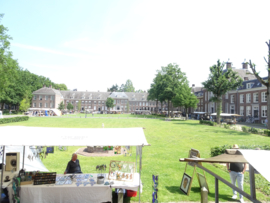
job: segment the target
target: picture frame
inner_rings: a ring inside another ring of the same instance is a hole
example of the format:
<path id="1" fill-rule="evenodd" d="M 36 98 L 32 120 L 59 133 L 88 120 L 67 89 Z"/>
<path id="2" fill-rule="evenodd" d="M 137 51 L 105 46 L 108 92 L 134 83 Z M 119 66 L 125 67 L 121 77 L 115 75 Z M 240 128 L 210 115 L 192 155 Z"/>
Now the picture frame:
<path id="1" fill-rule="evenodd" d="M 200 152 L 197 150 L 192 148 L 189 152 L 188 158 L 194 158 L 194 156 L 200 158 Z M 195 162 L 188 162 L 188 166 L 189 165 L 193 167 L 195 166 Z"/>
<path id="2" fill-rule="evenodd" d="M 200 186 L 200 188 L 205 187 L 208 191 L 209 192 L 210 192 L 209 189 L 207 181 L 205 175 L 202 174 L 197 172 L 198 181 Z"/>
<path id="3" fill-rule="evenodd" d="M 184 173 L 182 179 L 180 187 L 180 189 L 184 194 L 189 195 L 190 189 L 191 189 L 192 177 L 191 178 L 188 174 Z"/>

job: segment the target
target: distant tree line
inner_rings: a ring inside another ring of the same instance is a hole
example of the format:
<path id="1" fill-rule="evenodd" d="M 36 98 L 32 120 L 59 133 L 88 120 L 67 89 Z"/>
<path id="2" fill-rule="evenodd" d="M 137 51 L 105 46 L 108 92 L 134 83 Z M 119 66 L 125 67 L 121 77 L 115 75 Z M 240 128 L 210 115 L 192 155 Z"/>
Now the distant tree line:
<path id="1" fill-rule="evenodd" d="M 0 24 L 0 109 L 3 110 L 5 104 L 9 105 L 9 109 L 14 105 L 18 106 L 19 105 L 21 106 L 20 110 L 25 111 L 30 107 L 31 100 L 32 96 L 32 92 L 40 89 L 44 85 L 48 86 L 52 85 L 53 88 L 63 90 L 67 90 L 67 86 L 64 84 L 57 84 L 52 82 L 49 78 L 42 76 L 37 75 L 32 73 L 25 69 L 19 66 L 18 62 L 14 59 L 11 51 L 9 51 L 10 47 L 10 41 L 13 38 L 7 34 L 8 30 L 9 29 Z M 0 22 L 3 17 L 3 14 L 0 14 Z"/>
<path id="2" fill-rule="evenodd" d="M 116 85 L 118 84 L 112 85 L 112 87 L 111 88 L 107 88 L 107 92 L 136 92 L 140 93 L 144 92 L 143 90 L 139 89 L 140 90 L 135 90 L 135 87 L 134 87 L 132 82 L 129 78 L 124 85 L 123 83 L 121 86 Z"/>

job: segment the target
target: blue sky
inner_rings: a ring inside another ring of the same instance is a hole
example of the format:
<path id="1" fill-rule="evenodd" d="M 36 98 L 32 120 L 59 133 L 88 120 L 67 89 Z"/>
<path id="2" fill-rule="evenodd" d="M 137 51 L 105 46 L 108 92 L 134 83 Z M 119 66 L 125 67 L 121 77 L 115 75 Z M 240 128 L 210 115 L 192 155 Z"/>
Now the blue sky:
<path id="1" fill-rule="evenodd" d="M 269 11 L 270 1 L 169 1 L 130 1 L 89 1 L 53 0 L 41 1 L 17 1 L 1 0 L 0 5 L 0 13 L 4 13 L 4 17 L 0 23 L 9 28 L 9 33 L 13 38 L 11 45 L 11 50 L 21 66 L 36 74 L 48 77 L 55 83 L 65 83 L 69 89 L 77 88 L 81 91 L 104 91 L 113 84 L 123 84 L 127 79 L 131 79 L 136 89 L 148 90 L 157 70 L 169 63 L 178 63 L 182 71 L 186 73 L 191 85 L 201 86 L 201 82 L 207 79 L 210 66 L 216 63 L 217 59 L 224 61 L 230 60 L 235 68 L 241 68 L 242 61 L 251 59 L 257 66 L 262 75 L 266 77 L 265 64 L 263 57 L 267 55 L 267 48 L 265 41 L 270 40 Z"/>

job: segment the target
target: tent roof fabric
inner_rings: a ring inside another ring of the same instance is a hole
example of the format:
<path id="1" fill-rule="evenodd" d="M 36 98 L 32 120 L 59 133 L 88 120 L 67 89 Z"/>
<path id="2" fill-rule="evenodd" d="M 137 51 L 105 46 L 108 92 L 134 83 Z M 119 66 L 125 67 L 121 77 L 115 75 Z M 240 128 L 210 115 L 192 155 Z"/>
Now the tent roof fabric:
<path id="1" fill-rule="evenodd" d="M 247 161 L 244 157 L 243 155 L 234 155 L 226 154 L 222 154 L 217 156 L 204 159 L 192 158 L 186 158 L 183 160 L 189 162 L 193 162 L 197 161 L 200 162 L 217 163 L 247 163 Z"/>
<path id="2" fill-rule="evenodd" d="M 268 150 L 241 150 L 243 149 L 239 150 L 249 163 L 250 164 L 262 175 L 270 182 L 270 174 L 269 170 L 270 166 L 270 162 L 268 161 L 270 156 L 270 151 Z"/>
<path id="3" fill-rule="evenodd" d="M 14 146 L 68 146 L 136 146 L 149 145 L 145 137 L 144 132 L 142 128 L 58 128 L 36 127 L 12 126 L 6 126 L 0 127 L 1 139 L 1 145 Z"/>

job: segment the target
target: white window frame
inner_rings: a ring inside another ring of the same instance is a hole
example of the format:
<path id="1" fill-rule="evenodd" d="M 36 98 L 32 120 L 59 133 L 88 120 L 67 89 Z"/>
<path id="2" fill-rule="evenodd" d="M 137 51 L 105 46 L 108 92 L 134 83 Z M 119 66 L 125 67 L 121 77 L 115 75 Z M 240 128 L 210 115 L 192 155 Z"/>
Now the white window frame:
<path id="1" fill-rule="evenodd" d="M 240 103 L 244 103 L 244 94 L 240 94 Z"/>
<path id="2" fill-rule="evenodd" d="M 246 116 L 252 115 L 251 114 L 251 106 L 246 106 Z"/>
<path id="3" fill-rule="evenodd" d="M 267 102 L 267 96 L 266 92 L 262 92 L 261 95 L 261 101 L 263 102 Z"/>
<path id="4" fill-rule="evenodd" d="M 250 89 L 251 87 L 254 83 L 247 83 L 246 85 L 246 89 Z"/>
<path id="5" fill-rule="evenodd" d="M 230 96 L 231 100 L 231 103 L 234 103 L 234 95 L 232 95 Z"/>
<path id="6" fill-rule="evenodd" d="M 36 103 L 33 103 L 33 107 L 36 107 Z"/>
<path id="7" fill-rule="evenodd" d="M 34 95 L 33 98 L 33 100 L 36 100 L 36 95 Z"/>
<path id="8" fill-rule="evenodd" d="M 232 105 L 230 107 L 230 115 L 232 113 L 231 111 L 233 108 L 234 112 L 233 112 L 235 115 L 235 107 L 236 106 Z"/>
<path id="9" fill-rule="evenodd" d="M 39 107 L 42 108 L 42 103 L 39 103 Z"/>
<path id="10" fill-rule="evenodd" d="M 257 93 L 253 93 L 253 101 L 254 103 L 258 103 L 259 99 L 259 94 Z"/>
<path id="11" fill-rule="evenodd" d="M 42 95 L 39 95 L 39 100 L 42 100 Z"/>
<path id="12" fill-rule="evenodd" d="M 225 94 L 225 99 L 228 99 L 228 93 Z"/>
<path id="13" fill-rule="evenodd" d="M 240 115 L 243 116 L 244 116 L 244 106 L 240 106 Z"/>
<path id="14" fill-rule="evenodd" d="M 246 95 L 246 103 L 251 103 L 251 94 L 249 93 L 247 94 Z"/>
<path id="15" fill-rule="evenodd" d="M 261 116 L 263 117 L 267 117 L 267 106 L 261 106 Z"/>

